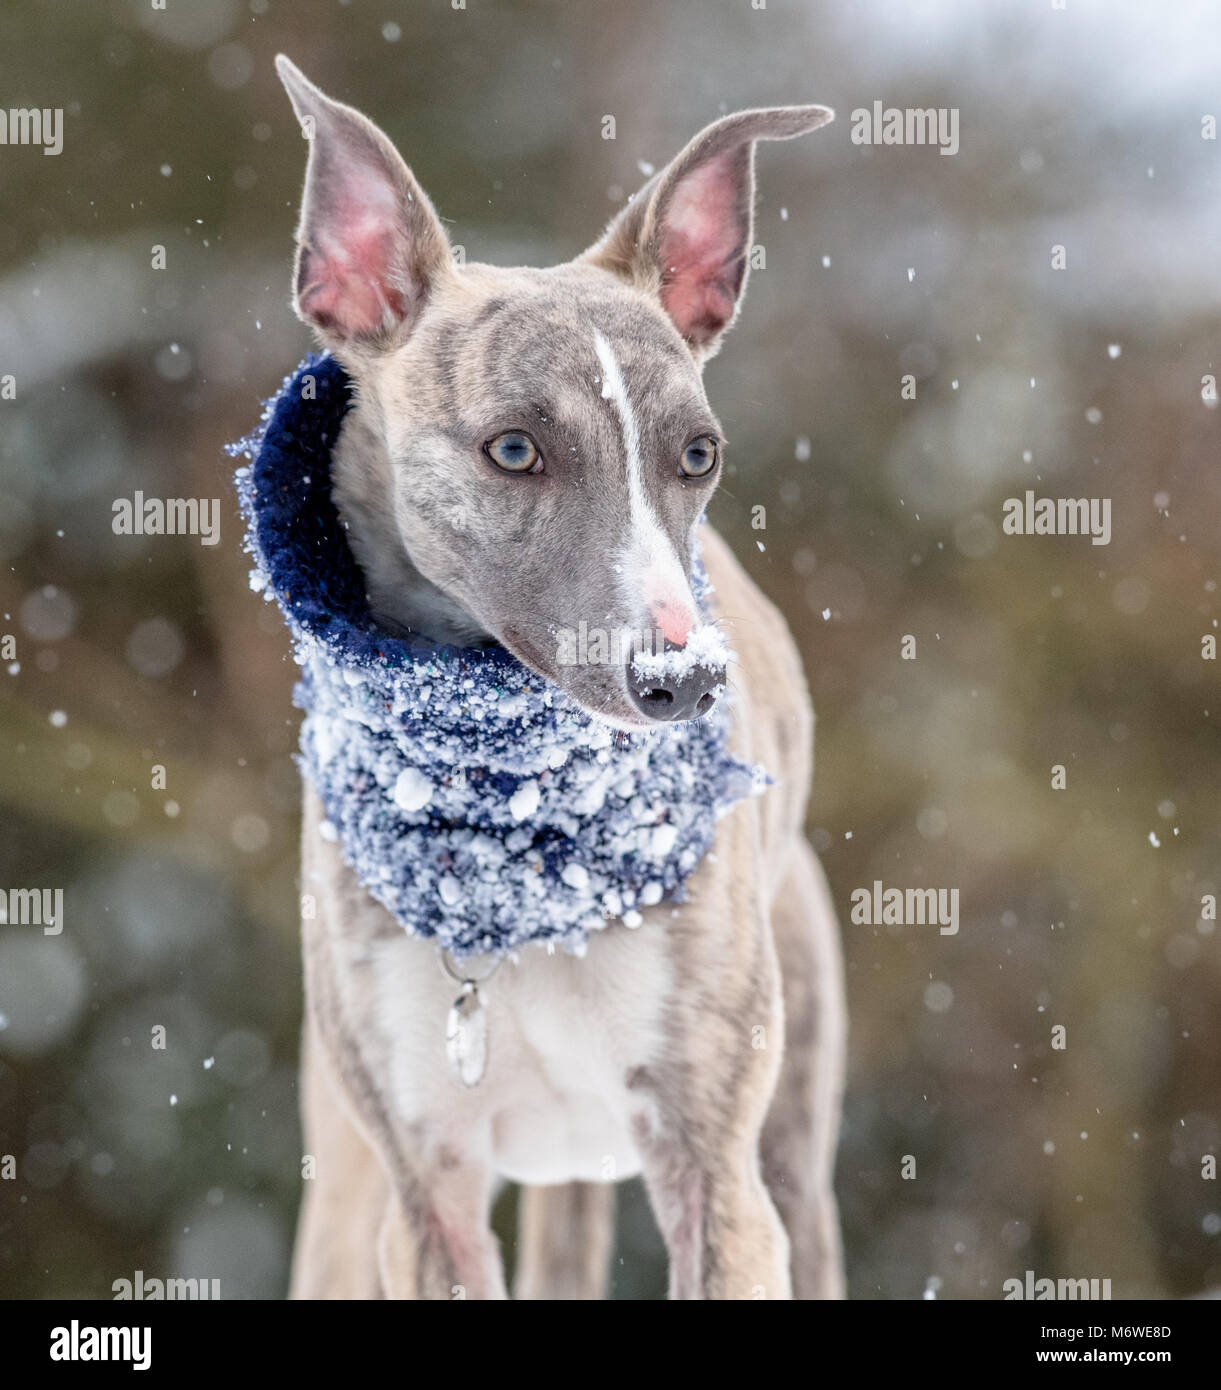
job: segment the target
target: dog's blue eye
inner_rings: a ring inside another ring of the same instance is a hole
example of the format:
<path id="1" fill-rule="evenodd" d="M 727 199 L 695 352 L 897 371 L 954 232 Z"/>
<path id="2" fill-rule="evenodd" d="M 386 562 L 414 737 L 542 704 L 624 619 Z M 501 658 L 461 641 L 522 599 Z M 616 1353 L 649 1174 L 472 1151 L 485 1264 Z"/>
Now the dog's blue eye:
<path id="1" fill-rule="evenodd" d="M 719 454 L 718 442 L 710 436 L 700 436 L 687 445 L 680 463 L 680 472 L 687 477 L 698 478 L 708 476 L 717 465 Z"/>
<path id="2" fill-rule="evenodd" d="M 512 473 L 525 473 L 538 470 L 535 465 L 541 465 L 539 452 L 531 437 L 522 432 L 512 431 L 496 437 L 484 445 L 484 451 L 492 462 L 504 471 Z"/>

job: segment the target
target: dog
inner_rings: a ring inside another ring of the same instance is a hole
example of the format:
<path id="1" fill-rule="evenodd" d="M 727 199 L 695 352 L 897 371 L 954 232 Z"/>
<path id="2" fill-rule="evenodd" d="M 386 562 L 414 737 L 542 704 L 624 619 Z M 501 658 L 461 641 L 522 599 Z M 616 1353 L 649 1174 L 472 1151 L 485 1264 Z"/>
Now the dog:
<path id="1" fill-rule="evenodd" d="M 443 1042 L 454 996 L 433 944 L 404 930 L 347 868 L 315 792 L 306 788 L 302 884 L 318 907 L 303 925 L 306 990 L 302 1098 L 307 1153 L 313 1158 L 294 1255 L 291 1295 L 300 1298 L 507 1298 L 506 1278 L 488 1212 L 502 1181 L 522 1184 L 514 1295 L 530 1300 L 606 1297 L 617 1181 L 642 1174 L 668 1254 L 670 1298 L 841 1298 L 843 1261 L 832 1181 L 847 1028 L 837 922 L 827 883 L 804 834 L 814 722 L 799 657 L 783 620 L 707 524 L 698 529 L 716 607 L 738 656 L 730 699 L 732 751 L 769 769 L 775 784 L 723 817 L 681 903 L 660 902 L 590 935 L 584 956 L 527 947 L 504 962 L 485 992 L 490 1051 L 480 1084 L 465 1087 L 446 1069 Z M 755 142 L 801 136 L 834 118 L 820 105 L 742 111 L 713 122 L 646 183 L 585 254 L 549 270 L 458 263 L 437 213 L 386 135 L 358 111 L 328 98 L 282 55 L 276 67 L 310 144 L 295 259 L 294 309 L 356 384 L 334 453 L 333 494 L 374 613 L 384 629 L 474 649 L 495 643 L 613 729 L 629 736 L 705 715 L 727 681 L 724 668 L 706 658 L 642 679 L 633 663 L 559 664 L 554 634 L 585 624 L 663 633 L 665 654 L 699 650 L 709 623 L 692 591 L 691 543 L 722 467 L 722 432 L 705 396 L 701 373 L 739 311 L 752 241 Z"/>

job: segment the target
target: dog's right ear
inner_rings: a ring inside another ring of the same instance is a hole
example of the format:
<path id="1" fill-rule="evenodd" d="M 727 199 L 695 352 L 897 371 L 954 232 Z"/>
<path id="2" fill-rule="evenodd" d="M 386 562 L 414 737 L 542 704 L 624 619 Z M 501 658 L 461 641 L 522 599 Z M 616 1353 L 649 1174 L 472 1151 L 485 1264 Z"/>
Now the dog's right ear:
<path id="1" fill-rule="evenodd" d="M 436 278 L 453 265 L 449 242 L 432 205 L 387 136 L 359 112 L 324 95 L 285 55 L 278 55 L 275 64 L 310 146 L 298 232 L 293 306 L 330 349 L 391 347 L 408 334 Z"/>

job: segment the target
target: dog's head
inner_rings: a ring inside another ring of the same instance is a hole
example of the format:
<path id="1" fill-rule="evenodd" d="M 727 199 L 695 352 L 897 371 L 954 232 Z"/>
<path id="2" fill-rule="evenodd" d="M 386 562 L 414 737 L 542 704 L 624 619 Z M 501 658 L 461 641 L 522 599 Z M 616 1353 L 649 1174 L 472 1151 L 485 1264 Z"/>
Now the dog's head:
<path id="1" fill-rule="evenodd" d="M 723 439 L 703 390 L 701 370 L 735 317 L 745 284 L 752 231 L 754 142 L 805 134 L 833 118 L 821 105 L 744 111 L 712 123 L 644 187 L 592 248 L 573 262 L 545 270 L 458 264 L 431 203 L 385 134 L 354 109 L 330 100 L 282 56 L 276 64 L 310 145 L 296 256 L 295 308 L 352 375 L 359 395 L 336 460 L 335 494 L 379 619 L 443 641 L 498 641 L 594 714 L 629 730 L 707 712 L 724 677 L 723 662 L 703 625 L 690 580 L 692 532 L 721 474 Z"/>

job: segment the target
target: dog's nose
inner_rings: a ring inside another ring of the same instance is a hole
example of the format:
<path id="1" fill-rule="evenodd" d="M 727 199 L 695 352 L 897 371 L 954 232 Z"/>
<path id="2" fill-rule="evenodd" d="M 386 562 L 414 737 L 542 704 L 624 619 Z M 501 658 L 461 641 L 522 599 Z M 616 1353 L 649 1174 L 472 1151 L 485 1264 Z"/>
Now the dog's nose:
<path id="1" fill-rule="evenodd" d="M 725 668 L 708 665 L 689 655 L 684 646 L 667 641 L 661 654 L 644 653 L 632 658 L 627 667 L 627 685 L 634 705 L 651 720 L 677 722 L 704 716 L 711 711 L 725 682 Z"/>
<path id="2" fill-rule="evenodd" d="M 691 633 L 693 621 L 690 611 L 679 599 L 667 598 L 650 604 L 650 612 L 655 628 L 660 630 L 666 642 L 680 648 L 685 645 Z"/>

